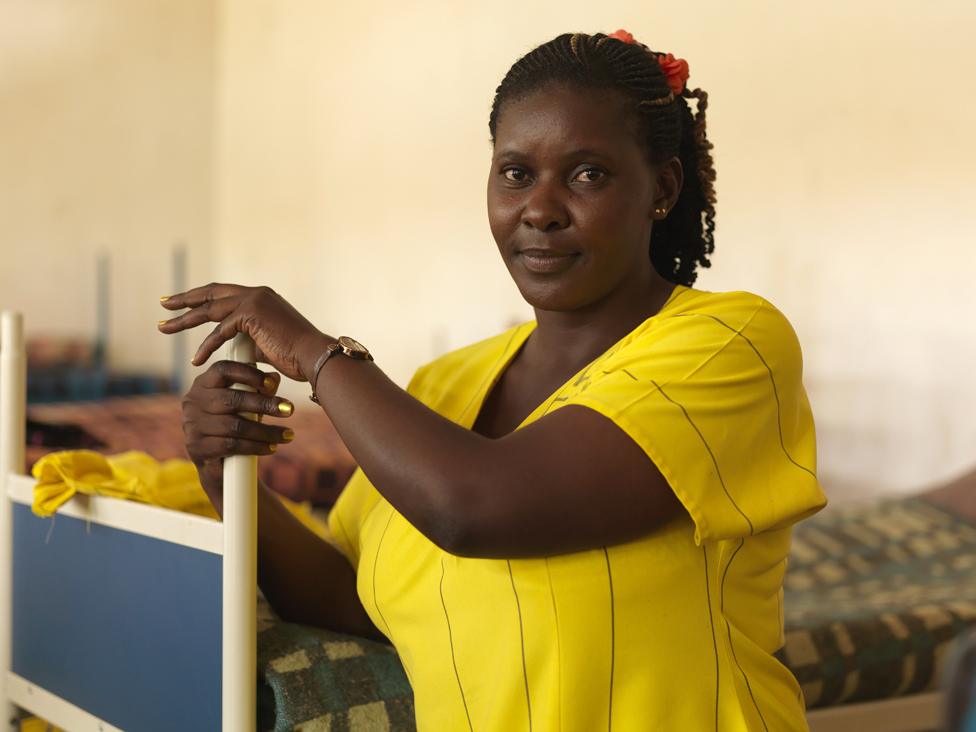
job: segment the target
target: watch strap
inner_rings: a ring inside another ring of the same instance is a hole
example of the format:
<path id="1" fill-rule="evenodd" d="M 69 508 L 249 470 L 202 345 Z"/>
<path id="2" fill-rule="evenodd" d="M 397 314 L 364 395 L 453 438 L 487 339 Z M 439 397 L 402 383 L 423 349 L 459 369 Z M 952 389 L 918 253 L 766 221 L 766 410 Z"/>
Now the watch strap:
<path id="1" fill-rule="evenodd" d="M 344 336 L 329 344 L 317 360 L 312 369 L 312 376 L 309 382 L 312 392 L 309 398 L 314 403 L 321 404 L 315 392 L 315 387 L 320 373 L 325 364 L 333 355 L 340 353 L 353 360 L 374 361 L 373 357 L 365 347 L 357 341 Z M 343 343 L 344 340 L 351 344 L 353 348 Z"/>
<path id="2" fill-rule="evenodd" d="M 326 362 L 334 355 L 342 349 L 337 341 L 330 344 L 319 357 L 313 367 L 312 376 L 309 382 L 311 387 L 312 392 L 309 398 L 313 402 L 317 404 L 321 404 L 315 392 L 315 387 L 320 373 Z"/>

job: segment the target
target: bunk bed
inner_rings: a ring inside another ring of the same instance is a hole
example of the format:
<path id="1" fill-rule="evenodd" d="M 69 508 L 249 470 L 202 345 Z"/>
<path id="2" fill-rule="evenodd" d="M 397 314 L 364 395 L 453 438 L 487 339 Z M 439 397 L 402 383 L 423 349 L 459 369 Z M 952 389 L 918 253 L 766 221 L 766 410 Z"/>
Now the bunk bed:
<path id="1" fill-rule="evenodd" d="M 268 614 L 258 626 L 255 605 L 256 458 L 227 459 L 224 523 L 113 498 L 76 496 L 57 513 L 57 530 L 31 513 L 33 481 L 25 475 L 25 366 L 21 317 L 4 312 L 0 340 L 0 696 L 9 718 L 20 706 L 68 730 L 255 730 L 257 701 L 273 689 L 273 713 L 260 717 L 261 729 L 287 729 L 315 718 L 340 719 L 349 729 L 412 729 L 410 690 L 392 649 L 384 645 L 278 622 Z M 812 732 L 925 732 L 939 728 L 943 704 L 939 678 L 950 646 L 976 622 L 976 472 L 949 485 L 918 495 L 829 509 L 797 526 L 784 587 L 785 643 L 777 655 L 802 685 Z M 157 457 L 166 458 L 182 438 L 163 432 L 180 429 L 175 403 L 159 404 L 156 427 L 136 422 L 156 407 L 138 401 L 123 417 L 74 417 L 114 451 L 156 441 Z M 352 468 L 351 457 L 338 447 L 332 452 L 335 492 Z M 253 345 L 238 335 L 227 357 L 253 361 Z M 336 438 L 327 420 L 308 423 L 318 445 Z M 63 421 L 64 410 L 37 415 Z M 264 642 L 259 667 L 255 641 Z"/>

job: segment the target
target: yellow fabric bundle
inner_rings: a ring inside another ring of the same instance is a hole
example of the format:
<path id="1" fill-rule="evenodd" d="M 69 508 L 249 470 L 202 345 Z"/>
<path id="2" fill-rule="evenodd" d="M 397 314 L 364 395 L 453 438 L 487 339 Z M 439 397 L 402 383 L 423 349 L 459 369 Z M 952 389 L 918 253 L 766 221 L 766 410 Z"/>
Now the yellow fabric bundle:
<path id="1" fill-rule="evenodd" d="M 34 492 L 33 512 L 40 517 L 49 517 L 77 493 L 122 498 L 213 518 L 217 516 L 200 484 L 195 467 L 190 461 L 173 459 L 160 463 L 144 452 L 131 451 L 112 456 L 105 456 L 89 450 L 53 452 L 38 460 L 31 473 L 38 480 Z"/>
<path id="2" fill-rule="evenodd" d="M 30 717 L 20 721 L 20 732 L 64 732 L 62 729 L 51 725 L 43 719 L 36 717 Z"/>
<path id="3" fill-rule="evenodd" d="M 50 517 L 65 503 L 78 493 L 127 499 L 210 518 L 218 517 L 200 483 L 195 466 L 188 460 L 172 459 L 160 462 L 144 452 L 131 451 L 108 457 L 86 449 L 51 453 L 38 460 L 33 467 L 32 474 L 36 481 L 32 511 L 40 517 Z M 327 530 L 322 522 L 316 520 L 307 504 L 298 504 L 280 496 L 285 506 L 307 527 L 323 538 L 327 538 Z"/>

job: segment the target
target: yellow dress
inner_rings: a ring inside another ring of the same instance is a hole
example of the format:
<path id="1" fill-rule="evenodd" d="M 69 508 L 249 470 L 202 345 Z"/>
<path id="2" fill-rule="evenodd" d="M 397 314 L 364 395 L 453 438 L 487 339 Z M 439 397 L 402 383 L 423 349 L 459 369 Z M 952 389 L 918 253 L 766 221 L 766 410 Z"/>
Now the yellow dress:
<path id="1" fill-rule="evenodd" d="M 396 645 L 415 691 L 417 722 L 421 732 L 613 731 L 617 732 L 786 731 L 806 729 L 801 691 L 792 674 L 771 655 L 783 643 L 782 586 L 793 523 L 819 510 L 826 502 L 815 474 L 814 422 L 802 384 L 801 354 L 796 337 L 786 318 L 761 297 L 746 293 L 711 293 L 678 286 L 665 306 L 561 387 L 526 419 L 522 426 L 569 404 L 583 405 L 609 417 L 642 448 L 666 478 L 689 514 L 633 542 L 547 558 L 505 560 L 461 558 L 442 551 L 411 526 L 357 470 L 329 517 L 330 534 L 357 570 L 359 596 L 375 624 Z M 420 369 L 408 387 L 411 394 L 445 417 L 470 429 L 488 391 L 535 326 L 528 322 L 498 336 L 447 355 Z"/>

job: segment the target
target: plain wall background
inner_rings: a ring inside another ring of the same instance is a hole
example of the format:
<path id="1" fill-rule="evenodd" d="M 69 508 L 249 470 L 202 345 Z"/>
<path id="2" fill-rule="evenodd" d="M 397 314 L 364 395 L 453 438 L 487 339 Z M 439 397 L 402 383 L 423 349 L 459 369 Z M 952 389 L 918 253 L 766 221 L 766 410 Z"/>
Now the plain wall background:
<path id="1" fill-rule="evenodd" d="M 95 268 L 98 253 L 110 255 L 110 357 L 118 368 L 170 370 L 172 348 L 146 328 L 158 319 L 158 297 L 171 288 L 172 248 L 182 241 L 187 248 L 189 276 L 194 280 L 211 277 L 215 54 L 215 6 L 194 0 L 127 2 L 123 0 L 0 0 L 0 246 L 4 255 L 0 276 L 0 306 L 20 308 L 26 314 L 29 332 L 94 335 L 96 324 Z"/>
<path id="2" fill-rule="evenodd" d="M 692 84 L 710 91 L 709 126 L 718 175 L 717 252 L 697 285 L 712 290 L 745 289 L 764 294 L 788 315 L 801 337 L 820 442 L 820 473 L 832 499 L 909 490 L 944 479 L 976 462 L 976 379 L 976 307 L 973 215 L 976 105 L 969 90 L 976 67 L 970 31 L 976 21 L 973 3 L 831 2 L 812 5 L 710 1 L 658 7 L 639 2 L 358 3 L 254 0 L 88 0 L 0 0 L 0 306 L 23 308 L 34 331 L 93 332 L 93 252 L 106 248 L 114 253 L 112 359 L 122 367 L 169 364 L 168 343 L 155 333 L 156 296 L 168 287 L 169 248 L 176 239 L 189 242 L 191 281 L 218 280 L 273 285 L 328 333 L 353 335 L 368 345 L 391 376 L 404 384 L 415 367 L 446 350 L 492 334 L 530 315 L 498 258 L 487 225 L 483 195 L 489 156 L 487 117 L 494 88 L 515 58 L 560 32 L 628 29 L 646 44 L 689 60 Z M 288 390 L 303 400 L 306 386 Z"/>

